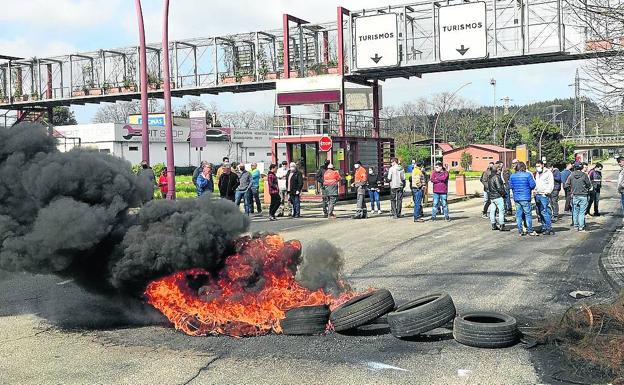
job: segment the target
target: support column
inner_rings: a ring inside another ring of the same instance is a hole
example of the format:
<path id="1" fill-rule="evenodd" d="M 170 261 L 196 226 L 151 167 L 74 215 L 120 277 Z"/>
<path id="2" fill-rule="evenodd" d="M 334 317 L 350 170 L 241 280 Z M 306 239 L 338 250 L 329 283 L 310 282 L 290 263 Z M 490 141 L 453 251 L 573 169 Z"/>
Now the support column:
<path id="1" fill-rule="evenodd" d="M 48 128 L 48 132 L 49 136 L 53 137 L 54 133 L 54 131 L 53 126 L 54 128 L 53 121 L 53 107 L 47 107 L 47 114 Z"/>
<path id="2" fill-rule="evenodd" d="M 344 93 L 344 26 L 344 14 L 348 15 L 349 11 L 342 7 L 337 7 L 337 47 L 338 69 L 338 75 L 341 76 L 341 94 L 343 101 L 339 104 L 338 115 L 339 136 L 345 137 L 346 131 L 346 121 Z"/>
<path id="3" fill-rule="evenodd" d="M 140 77 L 141 106 L 142 126 L 141 130 L 142 154 L 142 160 L 150 163 L 149 144 L 148 115 L 147 68 L 146 50 L 144 24 L 140 0 L 135 0 L 136 11 L 137 15 L 139 31 L 139 56 L 138 58 Z"/>
<path id="4" fill-rule="evenodd" d="M 47 83 L 46 98 L 48 99 L 52 99 L 53 95 L 53 81 L 52 64 L 46 64 L 47 74 Z"/>
<path id="5" fill-rule="evenodd" d="M 284 72 L 283 75 L 285 79 L 290 79 L 289 43 L 290 39 L 289 28 L 289 15 L 285 14 L 283 16 L 283 68 Z M 284 109 L 285 119 L 285 130 L 284 135 L 291 135 L 292 120 L 291 117 L 291 107 L 287 105 Z M 287 156 L 289 160 L 291 159 L 289 150 L 287 145 Z"/>
<path id="6" fill-rule="evenodd" d="M 375 79 L 373 85 L 373 138 L 380 138 L 380 122 L 379 117 L 380 113 L 379 104 L 379 88 L 378 79 Z"/>
<path id="7" fill-rule="evenodd" d="M 168 28 L 169 0 L 164 0 L 162 36 L 163 64 L 163 90 L 165 114 L 166 155 L 168 186 L 167 199 L 171 200 L 175 199 L 175 173 L 174 150 L 172 127 L 171 94 L 170 69 L 169 60 Z"/>
<path id="8" fill-rule="evenodd" d="M 329 61 L 329 40 L 328 31 L 322 31 L 322 56 L 323 64 L 327 65 Z M 330 106 L 327 104 L 323 104 L 323 118 L 325 122 L 329 122 L 330 118 Z M 330 128 L 332 127 L 327 127 L 327 133 L 330 133 Z M 331 155 L 331 150 L 330 153 Z"/>

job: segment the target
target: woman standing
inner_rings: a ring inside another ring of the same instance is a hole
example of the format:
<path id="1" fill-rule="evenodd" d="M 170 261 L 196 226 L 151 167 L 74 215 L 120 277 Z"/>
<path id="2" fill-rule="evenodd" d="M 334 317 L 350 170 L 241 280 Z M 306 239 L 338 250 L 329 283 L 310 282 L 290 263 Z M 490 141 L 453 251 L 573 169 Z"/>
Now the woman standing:
<path id="1" fill-rule="evenodd" d="M 198 197 L 203 195 L 207 191 L 213 194 L 214 190 L 214 186 L 212 170 L 212 166 L 208 164 L 203 167 L 202 171 L 199 175 L 197 179 L 197 193 Z"/>
<path id="2" fill-rule="evenodd" d="M 162 199 L 166 199 L 168 191 L 168 186 L 167 167 L 163 168 L 163 169 L 159 178 L 158 185 L 160 189 L 161 193 Z"/>
<path id="3" fill-rule="evenodd" d="M 378 176 L 373 167 L 369 167 L 368 174 L 369 195 L 371 206 L 371 212 L 375 214 L 375 203 L 377 207 L 376 214 L 381 214 L 380 203 L 380 195 L 379 180 Z"/>
<path id="4" fill-rule="evenodd" d="M 280 192 L 277 175 L 276 174 L 277 168 L 277 164 L 270 164 L 269 171 L 267 177 L 269 192 L 271 199 L 269 210 L 269 220 L 274 221 L 276 220 L 276 215 L 277 211 L 281 205 L 281 201 Z"/>

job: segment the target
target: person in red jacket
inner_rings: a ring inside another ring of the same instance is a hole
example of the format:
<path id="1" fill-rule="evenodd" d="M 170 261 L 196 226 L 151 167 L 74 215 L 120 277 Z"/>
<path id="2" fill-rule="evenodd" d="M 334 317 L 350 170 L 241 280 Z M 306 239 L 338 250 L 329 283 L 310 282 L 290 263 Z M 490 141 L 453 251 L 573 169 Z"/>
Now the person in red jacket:
<path id="1" fill-rule="evenodd" d="M 273 221 L 277 220 L 276 215 L 277 211 L 281 204 L 280 189 L 279 191 L 278 179 L 276 175 L 277 167 L 276 163 L 269 166 L 269 171 L 267 177 L 269 192 L 271 199 L 269 210 L 269 220 Z"/>
<path id="2" fill-rule="evenodd" d="M 324 174 L 323 178 L 323 182 L 328 199 L 328 219 L 335 219 L 336 217 L 333 211 L 337 200 L 340 182 L 342 178 L 339 172 L 335 170 L 333 164 L 330 163 L 327 167 L 327 170 Z"/>
<path id="3" fill-rule="evenodd" d="M 354 165 L 355 170 L 354 181 L 354 185 L 357 190 L 357 198 L 356 213 L 353 217 L 353 219 L 363 219 L 367 217 L 367 212 L 365 200 L 365 195 L 367 191 L 368 177 L 367 169 L 363 167 L 361 162 L 357 161 Z"/>
<path id="4" fill-rule="evenodd" d="M 167 167 L 163 168 L 163 169 L 159 178 L 158 185 L 160 189 L 162 198 L 166 199 L 168 191 L 168 186 Z"/>

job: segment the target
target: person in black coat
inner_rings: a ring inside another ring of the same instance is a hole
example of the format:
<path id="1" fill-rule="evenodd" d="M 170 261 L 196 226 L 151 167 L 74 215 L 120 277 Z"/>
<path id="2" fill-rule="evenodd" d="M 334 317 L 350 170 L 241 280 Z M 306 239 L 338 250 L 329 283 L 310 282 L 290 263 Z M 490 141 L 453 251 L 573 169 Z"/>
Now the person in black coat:
<path id="1" fill-rule="evenodd" d="M 296 163 L 292 162 L 290 164 L 290 168 L 286 176 L 286 182 L 287 192 L 292 205 L 293 214 L 293 218 L 300 218 L 300 212 L 301 194 L 303 187 L 303 177 L 301 173 L 298 169 Z"/>
<path id="2" fill-rule="evenodd" d="M 219 178 L 218 182 L 219 190 L 221 198 L 227 199 L 233 202 L 235 197 L 235 192 L 239 184 L 239 180 L 236 173 L 231 172 L 231 166 L 228 164 L 223 164 L 223 172 Z"/>

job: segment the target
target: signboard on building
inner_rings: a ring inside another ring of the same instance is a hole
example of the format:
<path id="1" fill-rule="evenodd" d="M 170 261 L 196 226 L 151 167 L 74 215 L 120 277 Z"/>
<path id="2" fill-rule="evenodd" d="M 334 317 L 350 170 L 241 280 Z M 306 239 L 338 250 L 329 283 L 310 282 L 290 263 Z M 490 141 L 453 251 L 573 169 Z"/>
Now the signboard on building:
<path id="1" fill-rule="evenodd" d="M 277 99 L 278 106 L 302 105 L 307 104 L 338 103 L 342 103 L 342 77 L 337 75 L 322 75 L 302 78 L 282 79 L 278 79 L 276 83 Z"/>
<path id="2" fill-rule="evenodd" d="M 148 126 L 165 127 L 165 113 L 152 113 L 148 115 Z M 128 116 L 128 123 L 134 125 L 142 125 L 142 116 L 139 114 L 133 114 Z"/>
<path id="3" fill-rule="evenodd" d="M 235 128 L 231 128 L 232 142 L 241 143 L 241 146 L 246 148 L 251 147 L 265 147 L 270 146 L 271 140 L 273 138 L 279 136 L 278 130 L 271 127 L 267 129 L 253 129 Z"/>
<path id="4" fill-rule="evenodd" d="M 487 44 L 486 2 L 473 2 L 454 5 L 439 7 L 439 39 L 440 61 L 448 61 L 479 59 L 488 57 Z"/>
<path id="5" fill-rule="evenodd" d="M 115 141 L 124 142 L 140 142 L 142 134 L 140 125 L 124 124 L 115 124 Z M 172 128 L 173 140 L 175 142 L 188 142 L 190 139 L 190 127 L 175 126 Z M 165 142 L 166 136 L 164 127 L 156 126 L 149 126 L 148 130 L 150 142 Z"/>
<path id="6" fill-rule="evenodd" d="M 190 131 L 190 142 L 192 147 L 205 147 L 207 143 L 206 132 L 207 125 L 206 124 L 206 111 L 191 111 L 189 115 Z"/>
<path id="7" fill-rule="evenodd" d="M 368 16 L 361 16 L 354 19 L 355 65 L 356 69 L 368 69 L 397 66 L 399 65 L 398 25 L 398 16 L 395 12 Z"/>

